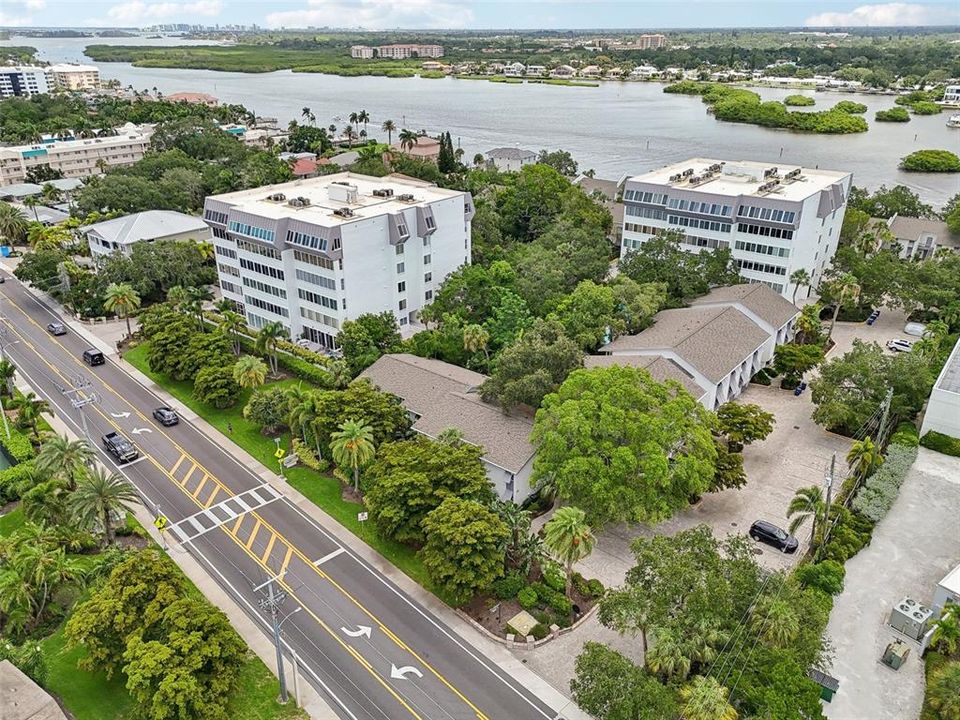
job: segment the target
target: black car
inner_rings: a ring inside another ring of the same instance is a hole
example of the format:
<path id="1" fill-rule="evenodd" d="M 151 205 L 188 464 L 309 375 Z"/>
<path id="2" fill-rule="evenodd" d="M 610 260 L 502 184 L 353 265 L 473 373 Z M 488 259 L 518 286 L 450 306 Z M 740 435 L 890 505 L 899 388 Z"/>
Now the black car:
<path id="1" fill-rule="evenodd" d="M 750 537 L 756 541 L 765 543 L 785 553 L 795 553 L 799 544 L 796 538 L 777 526 L 763 520 L 758 520 L 752 524 L 749 533 Z"/>
<path id="2" fill-rule="evenodd" d="M 115 457 L 118 462 L 123 463 L 131 462 L 139 457 L 139 452 L 135 446 L 124 436 L 116 432 L 111 432 L 103 435 L 102 440 L 103 444 L 107 451 Z"/>
<path id="3" fill-rule="evenodd" d="M 163 426 L 170 426 L 177 425 L 179 422 L 178 414 L 172 409 L 166 406 L 162 406 L 155 409 L 152 414 L 155 419 Z"/>
<path id="4" fill-rule="evenodd" d="M 47 324 L 46 328 L 52 335 L 57 336 L 61 336 L 67 333 L 66 327 L 62 323 L 58 322 L 52 322 Z"/>

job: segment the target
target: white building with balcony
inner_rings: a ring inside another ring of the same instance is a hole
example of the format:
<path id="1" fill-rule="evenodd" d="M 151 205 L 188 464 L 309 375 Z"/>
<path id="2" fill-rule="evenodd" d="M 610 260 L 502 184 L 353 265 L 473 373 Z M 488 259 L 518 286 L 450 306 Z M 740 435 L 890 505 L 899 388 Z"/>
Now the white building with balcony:
<path id="1" fill-rule="evenodd" d="M 96 66 L 64 63 L 48 66 L 46 70 L 48 85 L 60 89 L 74 91 L 98 89 L 101 83 L 99 70 Z"/>
<path id="2" fill-rule="evenodd" d="M 644 242 L 670 229 L 683 232 L 682 248 L 695 253 L 705 249 L 729 248 L 744 280 L 763 283 L 789 298 L 794 291 L 788 277 L 797 269 L 806 269 L 811 278 L 810 286 L 816 287 L 836 250 L 852 178 L 851 173 L 745 161 L 731 162 L 696 158 L 627 179 L 624 190 L 625 215 L 621 257 L 641 247 Z"/>
<path id="3" fill-rule="evenodd" d="M 33 66 L 0 66 L 0 99 L 18 96 L 28 97 L 38 94 L 46 94 L 49 90 L 49 85 L 46 73 L 46 68 Z"/>
<path id="4" fill-rule="evenodd" d="M 281 322 L 293 338 L 301 337 L 327 348 L 336 348 L 336 337 L 344 321 L 368 313 L 392 312 L 407 337 L 421 328 L 417 313 L 429 303 L 447 275 L 470 261 L 473 202 L 469 193 L 445 189 L 398 174 L 377 178 L 346 172 L 207 197 L 203 216 L 213 231 L 219 280 L 223 296 L 240 305 L 250 326 L 258 329 L 269 322 Z"/>

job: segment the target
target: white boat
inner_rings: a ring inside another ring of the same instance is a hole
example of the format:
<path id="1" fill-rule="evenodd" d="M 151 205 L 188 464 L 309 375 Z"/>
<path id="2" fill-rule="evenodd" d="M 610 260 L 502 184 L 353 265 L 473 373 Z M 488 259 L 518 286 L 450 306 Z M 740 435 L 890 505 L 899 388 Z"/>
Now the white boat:
<path id="1" fill-rule="evenodd" d="M 960 113 L 949 116 L 946 123 L 947 127 L 956 128 L 960 128 Z"/>

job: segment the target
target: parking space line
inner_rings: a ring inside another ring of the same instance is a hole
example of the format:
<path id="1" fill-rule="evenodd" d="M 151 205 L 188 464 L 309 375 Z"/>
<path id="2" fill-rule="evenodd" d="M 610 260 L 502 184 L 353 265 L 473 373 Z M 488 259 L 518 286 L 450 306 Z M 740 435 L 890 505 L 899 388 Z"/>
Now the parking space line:
<path id="1" fill-rule="evenodd" d="M 249 550 L 252 546 L 259 530 L 262 525 L 262 521 L 259 519 L 257 519 L 255 524 L 247 541 L 244 546 Z"/>

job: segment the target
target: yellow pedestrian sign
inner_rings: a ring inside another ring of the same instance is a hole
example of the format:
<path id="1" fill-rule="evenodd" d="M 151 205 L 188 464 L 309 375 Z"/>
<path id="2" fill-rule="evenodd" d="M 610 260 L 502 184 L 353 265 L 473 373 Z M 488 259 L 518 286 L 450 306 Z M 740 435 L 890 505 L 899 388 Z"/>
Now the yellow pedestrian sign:
<path id="1" fill-rule="evenodd" d="M 283 458 L 286 453 L 286 452 L 283 448 L 277 447 L 277 448 L 274 454 L 275 458 L 279 460 Z"/>
<path id="2" fill-rule="evenodd" d="M 162 531 L 166 528 L 168 521 L 167 517 L 163 515 L 158 515 L 154 521 L 154 525 L 158 530 Z"/>

